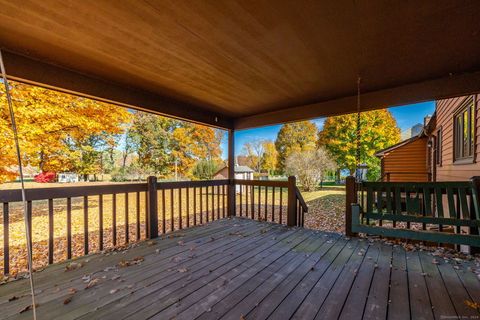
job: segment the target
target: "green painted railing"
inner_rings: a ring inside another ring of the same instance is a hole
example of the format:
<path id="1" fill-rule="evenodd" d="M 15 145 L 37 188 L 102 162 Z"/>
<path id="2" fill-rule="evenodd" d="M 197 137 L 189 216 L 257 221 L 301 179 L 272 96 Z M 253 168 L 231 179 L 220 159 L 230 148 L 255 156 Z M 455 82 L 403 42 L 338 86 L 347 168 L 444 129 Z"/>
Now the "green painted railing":
<path id="1" fill-rule="evenodd" d="M 480 177 L 474 177 L 470 181 L 454 182 L 363 182 L 356 185 L 355 190 L 347 191 L 351 207 L 349 212 L 351 221 L 348 225 L 352 227 L 346 232 L 352 234 L 359 233 L 440 243 L 461 244 L 480 247 L 480 209 L 479 199 Z"/>

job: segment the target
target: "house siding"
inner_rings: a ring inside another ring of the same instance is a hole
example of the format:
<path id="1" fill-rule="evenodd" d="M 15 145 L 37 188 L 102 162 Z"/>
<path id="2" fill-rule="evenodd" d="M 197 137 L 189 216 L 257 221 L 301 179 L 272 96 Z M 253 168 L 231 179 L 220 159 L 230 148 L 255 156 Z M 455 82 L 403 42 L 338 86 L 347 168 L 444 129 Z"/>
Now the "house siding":
<path id="1" fill-rule="evenodd" d="M 474 161 L 473 163 L 465 164 L 454 164 L 454 147 L 453 143 L 454 139 L 453 133 L 454 129 L 454 116 L 456 112 L 468 96 L 439 100 L 436 103 L 436 111 L 437 117 L 436 128 L 442 128 L 441 164 L 436 166 L 436 181 L 464 181 L 470 179 L 471 177 L 480 175 L 480 107 L 480 94 L 474 96 L 476 114 L 475 115 L 476 123 L 475 136 L 476 134 Z"/>
<path id="2" fill-rule="evenodd" d="M 393 182 L 424 181 L 428 181 L 427 144 L 427 137 L 422 137 L 397 148 L 387 153 L 383 158 L 382 172 L 384 177 L 383 180 L 387 182 L 387 173 L 390 173 L 389 181 Z"/>

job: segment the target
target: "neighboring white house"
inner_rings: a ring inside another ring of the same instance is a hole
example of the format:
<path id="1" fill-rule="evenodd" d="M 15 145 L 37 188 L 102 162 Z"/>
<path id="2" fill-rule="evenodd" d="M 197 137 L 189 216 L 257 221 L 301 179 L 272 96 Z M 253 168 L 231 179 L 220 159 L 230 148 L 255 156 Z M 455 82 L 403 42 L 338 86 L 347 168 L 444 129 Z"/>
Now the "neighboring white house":
<path id="1" fill-rule="evenodd" d="M 58 174 L 58 182 L 63 183 L 70 183 L 79 182 L 79 177 L 77 174 L 68 172 L 63 172 Z"/>
<path id="2" fill-rule="evenodd" d="M 243 166 L 235 165 L 234 171 L 235 175 L 235 179 L 248 180 L 253 180 L 253 178 L 254 170 L 250 168 L 247 166 Z M 228 179 L 228 166 L 225 166 L 219 170 L 215 174 L 213 178 L 217 180 L 220 179 Z M 240 187 L 238 184 L 236 187 L 236 192 L 240 192 Z"/>

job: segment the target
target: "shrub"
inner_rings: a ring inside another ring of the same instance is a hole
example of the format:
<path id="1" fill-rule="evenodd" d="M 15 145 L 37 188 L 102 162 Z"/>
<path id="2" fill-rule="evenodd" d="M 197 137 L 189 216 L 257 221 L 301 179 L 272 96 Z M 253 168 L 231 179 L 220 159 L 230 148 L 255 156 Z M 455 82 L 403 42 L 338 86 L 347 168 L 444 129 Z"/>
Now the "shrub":
<path id="1" fill-rule="evenodd" d="M 39 174 L 34 176 L 34 178 L 35 182 L 40 183 L 47 183 L 54 182 L 56 177 L 56 173 L 54 172 L 43 172 Z"/>

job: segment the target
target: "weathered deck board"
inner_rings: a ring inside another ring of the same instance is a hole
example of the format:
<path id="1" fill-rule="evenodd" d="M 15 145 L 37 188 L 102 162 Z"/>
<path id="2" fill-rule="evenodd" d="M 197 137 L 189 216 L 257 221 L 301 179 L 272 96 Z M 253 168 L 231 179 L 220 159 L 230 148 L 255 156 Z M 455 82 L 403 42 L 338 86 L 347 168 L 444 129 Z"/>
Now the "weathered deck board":
<path id="1" fill-rule="evenodd" d="M 379 242 L 345 238 L 337 234 L 320 232 L 299 228 L 287 228 L 280 225 L 243 219 L 224 219 L 174 233 L 167 238 L 142 243 L 135 247 L 117 253 L 91 255 L 75 261 L 85 263 L 82 268 L 65 272 L 66 263 L 53 265 L 36 274 L 38 313 L 39 319 L 239 319 L 379 319 L 432 319 L 444 316 L 477 317 L 480 313 L 464 301 L 480 302 L 480 282 L 469 268 L 477 268 L 473 263 L 438 260 L 438 264 L 431 262 L 435 258 L 428 252 L 407 252 L 400 246 L 392 246 Z M 21 280 L 0 286 L 0 319 L 31 319 L 31 311 L 20 313 L 30 302 L 27 280 Z M 141 264 L 119 268 L 120 261 L 130 261 L 136 257 L 144 258 Z M 84 274 L 99 282 L 87 289 Z M 73 287 L 77 293 L 70 293 Z"/>

